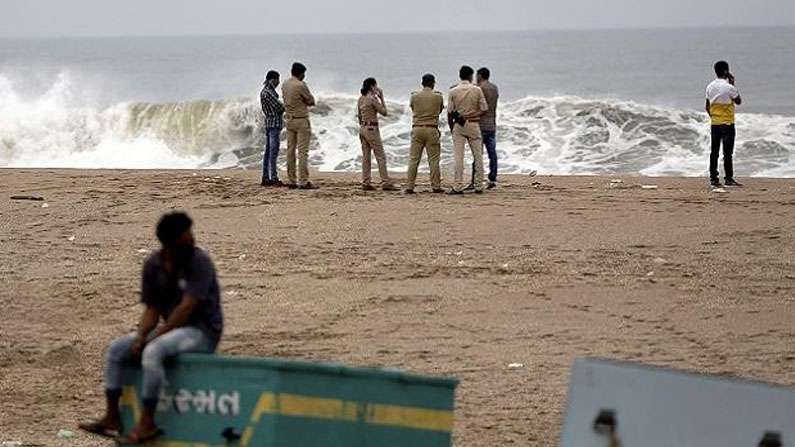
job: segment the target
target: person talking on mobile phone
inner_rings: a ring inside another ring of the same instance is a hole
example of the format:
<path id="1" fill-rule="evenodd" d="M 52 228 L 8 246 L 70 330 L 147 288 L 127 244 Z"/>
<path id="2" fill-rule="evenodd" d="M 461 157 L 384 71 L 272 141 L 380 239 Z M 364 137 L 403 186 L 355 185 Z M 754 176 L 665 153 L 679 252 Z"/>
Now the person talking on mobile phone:
<path id="1" fill-rule="evenodd" d="M 711 119 L 711 147 L 709 169 L 711 187 L 721 187 L 719 176 L 718 163 L 722 144 L 723 148 L 725 186 L 739 187 L 743 186 L 734 179 L 733 156 L 736 135 L 735 122 L 735 105 L 742 105 L 742 99 L 736 85 L 736 81 L 730 70 L 729 64 L 725 61 L 720 61 L 713 65 L 717 78 L 708 85 L 706 91 L 706 110 Z"/>
<path id="2" fill-rule="evenodd" d="M 375 78 L 370 77 L 364 80 L 360 91 L 361 95 L 357 104 L 357 113 L 360 126 L 360 140 L 362 148 L 362 190 L 369 191 L 376 189 L 371 183 L 371 169 L 372 155 L 374 154 L 377 161 L 382 191 L 394 191 L 398 189 L 393 185 L 388 173 L 386 158 L 380 133 L 378 115 L 388 116 L 387 110 L 383 92 L 378 86 Z"/>

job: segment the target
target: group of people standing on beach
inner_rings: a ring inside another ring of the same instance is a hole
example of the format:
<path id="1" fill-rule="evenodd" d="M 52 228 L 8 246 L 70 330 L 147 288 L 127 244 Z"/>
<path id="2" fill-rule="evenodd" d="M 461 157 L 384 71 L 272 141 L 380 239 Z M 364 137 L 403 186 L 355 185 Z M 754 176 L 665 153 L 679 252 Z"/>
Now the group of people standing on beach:
<path id="1" fill-rule="evenodd" d="M 274 70 L 268 71 L 260 94 L 266 140 L 263 162 L 262 186 L 287 187 L 293 189 L 317 189 L 309 180 L 308 157 L 311 135 L 309 108 L 317 103 L 305 81 L 307 67 L 297 61 L 291 68 L 291 76 L 282 87 L 282 100 L 276 89 L 280 84 L 280 74 Z M 453 141 L 454 167 L 454 183 L 448 194 L 463 194 L 467 189 L 482 194 L 484 181 L 483 147 L 489 156 L 489 169 L 486 187 L 490 189 L 496 187 L 498 166 L 496 146 L 496 120 L 499 90 L 490 80 L 490 70 L 484 67 L 477 70 L 477 80 L 473 79 L 476 73 L 471 67 L 464 65 L 459 71 L 460 82 L 451 87 L 448 98 L 447 117 Z M 421 81 L 422 89 L 411 94 L 410 107 L 413 114 L 409 165 L 404 193 L 413 194 L 419 165 L 423 152 L 427 152 L 432 192 L 443 193 L 440 168 L 441 146 L 439 119 L 445 107 L 443 94 L 435 90 L 436 78 L 431 74 L 424 74 Z M 706 110 L 711 120 L 711 145 L 709 167 L 710 184 L 714 189 L 723 186 L 719 180 L 718 162 L 722 148 L 724 161 L 725 186 L 741 187 L 734 177 L 733 158 L 735 138 L 735 106 L 741 104 L 742 100 L 727 62 L 720 61 L 713 65 L 717 78 L 708 85 L 706 92 Z M 375 78 L 369 77 L 364 80 L 357 106 L 357 114 L 362 152 L 362 188 L 367 191 L 376 190 L 371 181 L 372 157 L 376 158 L 382 191 L 395 191 L 399 189 L 390 177 L 379 127 L 379 116 L 388 116 L 388 110 L 384 95 Z M 283 183 L 278 176 L 278 160 L 282 129 L 287 132 L 287 163 L 288 183 Z M 473 155 L 471 182 L 464 184 L 464 152 L 467 144 Z"/>
<path id="2" fill-rule="evenodd" d="M 311 133 L 309 110 L 317 102 L 304 81 L 307 68 L 297 61 L 291 68 L 291 77 L 282 85 L 282 97 L 276 90 L 280 84 L 280 74 L 274 70 L 267 72 L 260 98 L 265 120 L 264 125 L 266 139 L 261 186 L 297 189 L 317 189 L 309 179 L 308 156 Z M 463 65 L 459 71 L 460 82 L 451 88 L 448 98 L 448 124 L 453 137 L 454 171 L 455 184 L 446 192 L 450 194 L 463 194 L 467 189 L 482 194 L 484 187 L 483 147 L 487 150 L 489 159 L 488 188 L 495 188 L 497 180 L 498 162 L 496 147 L 496 117 L 499 94 L 498 87 L 490 82 L 490 71 L 487 67 L 479 68 L 475 82 L 475 69 Z M 413 115 L 409 166 L 404 193 L 413 195 L 419 166 L 423 151 L 428 155 L 432 193 L 443 193 L 440 168 L 441 146 L 440 116 L 445 109 L 444 96 L 435 90 L 436 80 L 434 74 L 424 74 L 421 81 L 422 89 L 411 94 L 410 107 Z M 388 110 L 384 95 L 375 78 L 368 77 L 363 82 L 357 106 L 357 114 L 362 152 L 362 190 L 369 191 L 377 189 L 372 184 L 372 159 L 374 155 L 378 168 L 382 191 L 399 191 L 390 176 L 379 127 L 379 116 L 388 116 Z M 280 138 L 283 128 L 287 134 L 287 162 L 288 184 L 279 180 L 277 163 L 280 147 Z M 468 185 L 464 183 L 464 151 L 468 144 L 473 157 L 471 181 Z M 298 167 L 296 176 L 296 158 Z"/>

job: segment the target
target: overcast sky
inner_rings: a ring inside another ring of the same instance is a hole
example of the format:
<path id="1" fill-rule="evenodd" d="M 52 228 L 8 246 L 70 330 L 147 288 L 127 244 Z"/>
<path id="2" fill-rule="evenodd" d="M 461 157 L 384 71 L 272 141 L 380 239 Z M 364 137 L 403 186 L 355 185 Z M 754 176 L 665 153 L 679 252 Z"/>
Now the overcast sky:
<path id="1" fill-rule="evenodd" d="M 443 31 L 466 31 L 512 29 L 676 27 L 689 26 L 748 26 L 795 25 L 795 0 L 479 0 L 392 0 L 386 1 L 368 0 L 133 0 L 0 0 L 0 36 L 76 36 L 300 33 Z"/>

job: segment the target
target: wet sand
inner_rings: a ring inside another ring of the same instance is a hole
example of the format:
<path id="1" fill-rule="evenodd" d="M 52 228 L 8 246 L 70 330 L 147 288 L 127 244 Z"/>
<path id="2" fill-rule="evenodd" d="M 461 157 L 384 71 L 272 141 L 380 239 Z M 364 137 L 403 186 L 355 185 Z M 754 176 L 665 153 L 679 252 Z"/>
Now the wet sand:
<path id="1" fill-rule="evenodd" d="M 133 329 L 140 310 L 137 299 L 141 262 L 155 243 L 152 227 L 160 214 L 173 208 L 186 209 L 195 218 L 198 243 L 212 254 L 221 277 L 227 329 L 221 353 L 341 362 L 359 366 L 389 366 L 425 374 L 456 376 L 462 380 L 457 397 L 455 440 L 456 446 L 556 446 L 564 412 L 569 367 L 576 356 L 601 356 L 793 385 L 795 376 L 795 180 L 748 179 L 746 188 L 725 194 L 709 193 L 705 179 L 602 177 L 506 177 L 504 186 L 481 196 L 414 195 L 359 191 L 355 175 L 319 175 L 320 191 L 292 191 L 260 188 L 256 171 L 120 171 L 0 170 L 0 307 L 0 439 L 52 445 L 91 446 L 104 444 L 81 434 L 67 441 L 55 438 L 59 428 L 74 429 L 75 420 L 100 414 L 103 403 L 101 375 L 104 348 L 110 339 Z M 12 201 L 10 195 L 41 195 L 46 202 Z M 658 185 L 657 190 L 641 190 L 642 183 Z"/>

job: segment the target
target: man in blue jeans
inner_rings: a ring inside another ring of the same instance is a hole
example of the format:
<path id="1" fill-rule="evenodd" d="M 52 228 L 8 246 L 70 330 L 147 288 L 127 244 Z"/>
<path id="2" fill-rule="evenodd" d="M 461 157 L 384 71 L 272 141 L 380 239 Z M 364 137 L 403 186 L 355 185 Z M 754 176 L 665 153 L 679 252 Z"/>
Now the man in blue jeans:
<path id="1" fill-rule="evenodd" d="M 141 299 L 144 307 L 137 331 L 113 341 L 107 352 L 105 374 L 106 414 L 98 421 L 78 425 L 85 431 L 105 437 L 116 438 L 122 431 L 119 404 L 122 392 L 122 366 L 129 361 L 140 362 L 143 370 L 142 390 L 141 394 L 143 411 L 140 420 L 124 439 L 117 440 L 122 444 L 141 444 L 157 439 L 162 433 L 155 424 L 154 416 L 166 374 L 163 362 L 181 353 L 213 353 L 219 343 L 223 328 L 223 316 L 220 301 L 220 290 L 213 263 L 204 251 L 195 246 L 191 220 L 185 213 L 175 212 L 162 217 L 157 227 L 157 236 L 163 248 L 151 255 L 143 265 Z"/>
<path id="2" fill-rule="evenodd" d="M 260 95 L 262 110 L 264 114 L 265 144 L 265 150 L 263 160 L 263 170 L 261 186 L 272 186 L 281 187 L 286 185 L 278 179 L 278 169 L 277 165 L 280 146 L 280 136 L 283 126 L 283 117 L 285 110 L 283 103 L 279 100 L 279 95 L 276 89 L 280 83 L 280 74 L 272 70 L 267 73 L 263 88 Z"/>
<path id="3" fill-rule="evenodd" d="M 477 70 L 477 83 L 483 92 L 488 106 L 488 111 L 483 114 L 480 118 L 480 126 L 483 143 L 488 155 L 489 161 L 488 184 L 486 188 L 491 189 L 496 187 L 498 168 L 498 156 L 496 150 L 496 120 L 497 108 L 499 97 L 499 91 L 498 87 L 489 81 L 490 77 L 490 69 L 483 67 Z M 474 164 L 472 181 L 470 188 L 475 189 Z"/>

